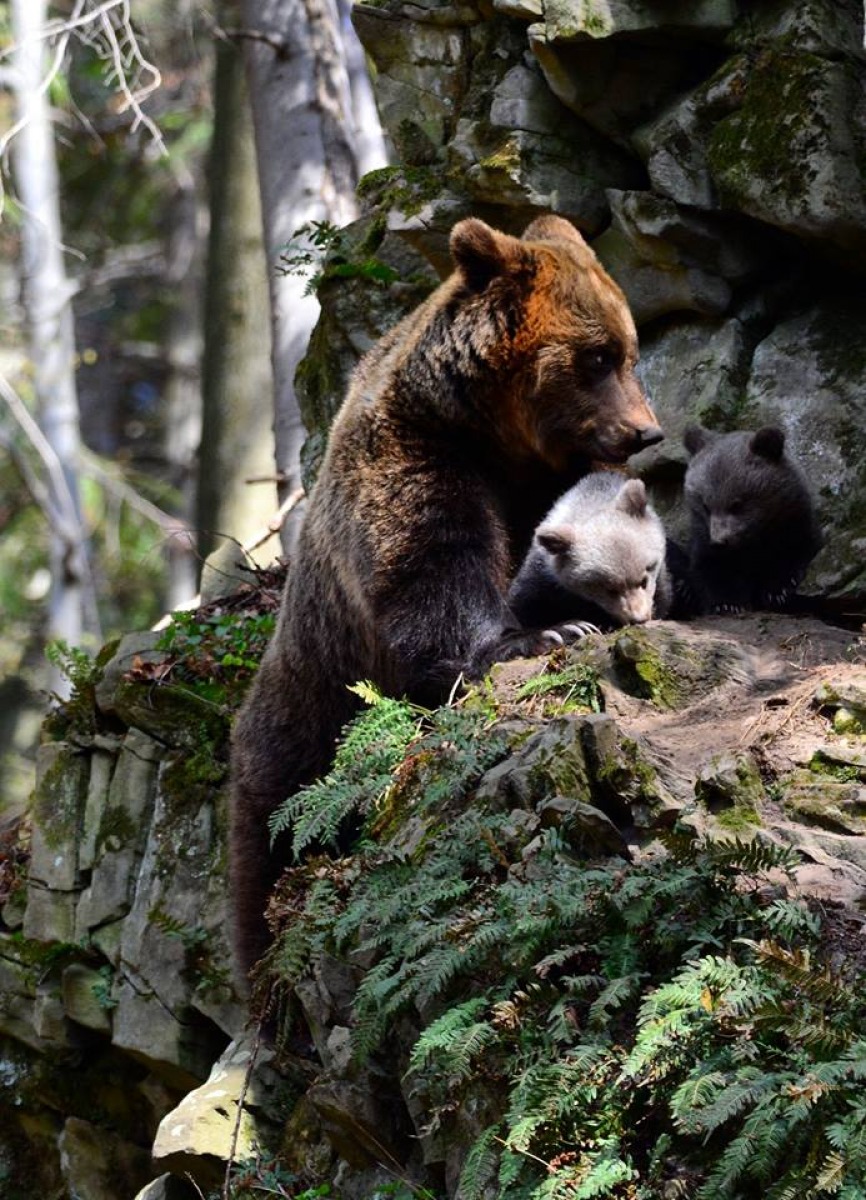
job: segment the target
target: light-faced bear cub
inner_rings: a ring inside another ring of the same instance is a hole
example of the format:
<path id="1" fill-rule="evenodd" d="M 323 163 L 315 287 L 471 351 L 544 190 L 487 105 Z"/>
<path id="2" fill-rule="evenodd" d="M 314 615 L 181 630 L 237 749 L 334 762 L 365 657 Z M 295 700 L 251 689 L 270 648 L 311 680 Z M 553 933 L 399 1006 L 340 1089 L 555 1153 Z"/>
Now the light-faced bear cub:
<path id="1" fill-rule="evenodd" d="M 714 432 L 693 424 L 684 432 L 684 444 L 691 457 L 684 480 L 684 494 L 690 520 L 686 580 L 676 579 L 677 596 L 690 594 L 690 608 L 696 613 L 785 607 L 823 542 L 811 492 L 802 470 L 786 450 L 784 431 L 771 425 L 755 431 Z"/>
<path id="2" fill-rule="evenodd" d="M 375 345 L 359 364 L 333 428 L 288 576 L 276 631 L 233 731 L 230 866 L 238 966 L 246 972 L 269 942 L 263 911 L 273 883 L 290 856 L 285 837 L 271 850 L 267 819 L 286 797 L 329 767 L 338 733 L 359 703 L 347 687 L 362 678 L 426 705 L 443 702 L 461 672 L 477 677 L 497 658 L 540 651 L 551 642 L 540 630 L 519 630 L 506 602 L 507 587 L 537 524 L 557 495 L 586 473 L 592 461 L 616 463 L 663 436 L 635 375 L 638 337 L 626 301 L 577 231 L 565 219 L 549 216 L 533 221 L 519 240 L 470 217 L 453 227 L 450 244 L 455 271 L 431 296 Z"/>
<path id="3" fill-rule="evenodd" d="M 670 601 L 667 569 L 665 563 L 666 541 L 663 523 L 649 503 L 643 481 L 609 471 L 597 471 L 585 477 L 559 499 L 536 531 L 532 546 L 510 589 L 509 604 L 522 624 L 530 626 L 556 625 L 575 619 L 598 626 L 640 623 L 666 614 Z"/>

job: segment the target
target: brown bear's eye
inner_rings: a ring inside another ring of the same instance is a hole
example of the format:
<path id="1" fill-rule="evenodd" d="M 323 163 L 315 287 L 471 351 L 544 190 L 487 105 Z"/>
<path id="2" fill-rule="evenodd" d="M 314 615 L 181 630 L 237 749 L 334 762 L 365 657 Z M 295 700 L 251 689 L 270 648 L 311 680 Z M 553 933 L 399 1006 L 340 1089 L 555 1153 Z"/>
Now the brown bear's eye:
<path id="1" fill-rule="evenodd" d="M 608 347 L 598 347 L 581 352 L 579 361 L 582 372 L 595 382 L 601 381 L 614 370 L 617 364 L 617 355 Z"/>

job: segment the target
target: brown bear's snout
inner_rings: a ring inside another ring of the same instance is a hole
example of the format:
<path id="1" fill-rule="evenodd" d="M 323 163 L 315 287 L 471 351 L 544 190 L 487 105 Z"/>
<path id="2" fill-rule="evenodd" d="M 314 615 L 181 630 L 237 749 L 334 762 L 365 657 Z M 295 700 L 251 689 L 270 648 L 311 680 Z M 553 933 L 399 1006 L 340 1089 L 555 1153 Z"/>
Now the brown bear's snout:
<path id="1" fill-rule="evenodd" d="M 640 449 L 656 444 L 664 439 L 664 434 L 661 428 L 657 425 L 649 425 L 636 430 L 636 439 Z"/>

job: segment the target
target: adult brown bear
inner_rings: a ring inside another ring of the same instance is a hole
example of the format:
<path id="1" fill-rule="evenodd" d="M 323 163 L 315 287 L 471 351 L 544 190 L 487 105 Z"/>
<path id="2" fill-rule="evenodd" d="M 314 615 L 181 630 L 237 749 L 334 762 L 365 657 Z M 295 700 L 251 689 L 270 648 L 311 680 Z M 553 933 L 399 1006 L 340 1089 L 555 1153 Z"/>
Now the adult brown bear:
<path id="1" fill-rule="evenodd" d="M 519 629 L 504 600 L 511 577 L 551 502 L 597 461 L 616 463 L 663 435 L 634 375 L 638 340 L 626 300 L 577 231 L 561 217 L 534 220 L 518 240 L 473 218 L 455 225 L 450 244 L 456 270 L 424 303 L 377 343 L 358 366 L 334 426 L 286 585 L 278 626 L 234 731 L 230 854 L 238 966 L 246 972 L 269 941 L 263 915 L 268 893 L 287 858 L 285 847 L 270 848 L 267 819 L 285 797 L 329 767 L 337 734 L 358 703 L 346 685 L 369 678 L 387 692 L 431 705 L 444 700 L 460 671 L 476 676 L 498 658 L 539 651 L 552 642 L 543 633 Z"/>

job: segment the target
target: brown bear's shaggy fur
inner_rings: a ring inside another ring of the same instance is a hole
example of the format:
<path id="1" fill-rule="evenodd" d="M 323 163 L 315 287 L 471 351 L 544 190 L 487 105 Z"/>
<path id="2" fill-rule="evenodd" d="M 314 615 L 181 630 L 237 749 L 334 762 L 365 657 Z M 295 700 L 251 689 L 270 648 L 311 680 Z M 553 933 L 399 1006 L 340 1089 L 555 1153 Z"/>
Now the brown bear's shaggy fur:
<path id="1" fill-rule="evenodd" d="M 387 692 L 432 704 L 443 701 L 461 670 L 476 676 L 495 659 L 544 649 L 545 635 L 519 629 L 504 600 L 513 571 L 525 553 L 536 525 L 556 497 L 586 471 L 591 460 L 615 463 L 662 436 L 635 376 L 637 336 L 625 299 L 576 230 L 560 217 L 534 220 L 520 240 L 496 231 L 477 219 L 462 220 L 451 233 L 455 271 L 430 298 L 386 335 L 359 364 L 334 425 L 318 482 L 311 494 L 298 550 L 290 569 L 278 626 L 234 731 L 231 866 L 239 966 L 246 972 L 268 943 L 263 913 L 267 896 L 287 855 L 270 849 L 266 820 L 283 799 L 329 766 L 338 732 L 357 705 L 346 685 L 369 678 Z"/>

